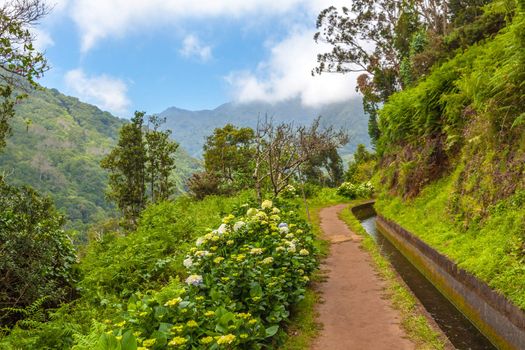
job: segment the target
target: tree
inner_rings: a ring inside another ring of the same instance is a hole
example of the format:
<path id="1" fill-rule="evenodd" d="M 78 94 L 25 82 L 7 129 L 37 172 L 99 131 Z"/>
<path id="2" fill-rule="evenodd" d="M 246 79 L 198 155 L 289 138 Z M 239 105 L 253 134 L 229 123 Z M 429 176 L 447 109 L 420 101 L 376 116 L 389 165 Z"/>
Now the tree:
<path id="1" fill-rule="evenodd" d="M 57 212 L 49 198 L 40 196 L 37 192 L 28 187 L 17 188 L 9 185 L 0 177 L 0 319 L 0 325 L 11 324 L 24 316 L 23 308 L 30 305 L 43 303 L 48 306 L 56 306 L 61 302 L 69 300 L 72 296 L 74 279 L 73 266 L 76 261 L 75 251 L 70 238 L 61 228 L 64 222 L 63 216 Z"/>
<path id="2" fill-rule="evenodd" d="M 344 179 L 344 175 L 343 162 L 337 151 L 337 148 L 333 147 L 320 152 L 317 156 L 309 160 L 302 166 L 301 171 L 302 175 L 305 176 L 307 182 L 315 184 L 328 186 L 331 187 L 335 187 L 341 184 Z"/>
<path id="3" fill-rule="evenodd" d="M 215 128 L 213 134 L 208 137 L 204 146 L 204 152 L 205 170 L 215 178 L 218 182 L 221 192 L 226 193 L 250 187 L 253 183 L 252 172 L 253 174 L 253 164 L 252 160 L 254 152 L 252 145 L 254 141 L 254 130 L 246 127 L 242 128 L 238 128 L 231 124 L 227 124 L 222 128 Z"/>
<path id="4" fill-rule="evenodd" d="M 175 162 L 174 155 L 177 150 L 179 145 L 175 142 L 170 140 L 171 130 L 161 131 L 160 126 L 167 120 L 164 118 L 162 119 L 157 116 L 150 116 L 148 120 L 152 127 L 149 127 L 145 135 L 145 142 L 147 153 L 145 172 L 150 186 L 149 190 L 152 202 L 156 203 L 167 199 L 174 193 L 174 183 L 171 179 L 170 176 L 175 169 Z"/>
<path id="5" fill-rule="evenodd" d="M 47 62 L 43 54 L 37 51 L 33 46 L 34 38 L 30 30 L 38 21 L 48 13 L 48 8 L 42 0 L 7 0 L 0 5 L 0 123 L 0 149 L 5 146 L 5 138 L 10 132 L 9 120 L 14 117 L 14 109 L 15 103 L 27 95 L 20 93 L 15 94 L 15 90 L 24 91 L 37 86 L 35 79 L 41 77 L 48 68 Z"/>
<path id="6" fill-rule="evenodd" d="M 115 201 L 124 218 L 124 227 L 134 228 L 141 213 L 148 201 L 157 202 L 168 199 L 174 193 L 174 184 L 170 177 L 175 167 L 174 155 L 179 145 L 170 139 L 171 131 L 161 131 L 160 126 L 166 121 L 155 116 L 151 116 L 147 119 L 152 128 L 146 128 L 144 124 L 145 112 L 137 112 L 129 124 L 124 125 L 121 129 L 117 146 L 101 161 L 101 166 L 109 171 L 109 188 L 108 197 Z M 150 186 L 147 190 L 146 182 Z"/>
<path id="7" fill-rule="evenodd" d="M 374 171 L 376 155 L 373 153 L 369 152 L 363 144 L 359 144 L 356 151 L 353 156 L 353 159 L 349 163 L 349 167 L 347 171 L 345 176 L 347 181 L 353 183 L 361 183 L 369 180 L 372 176 Z"/>
<path id="8" fill-rule="evenodd" d="M 258 199 L 262 200 L 262 189 L 264 182 L 268 182 L 274 196 L 278 195 L 289 183 L 294 176 L 298 176 L 301 166 L 325 152 L 331 149 L 336 149 L 348 142 L 348 135 L 342 130 L 336 131 L 331 127 L 320 130 L 320 118 L 316 119 L 309 127 L 302 126 L 296 127 L 291 123 L 282 123 L 275 126 L 270 118 L 258 122 L 255 140 L 255 157 L 254 178 Z"/>
<path id="9" fill-rule="evenodd" d="M 101 162 L 101 166 L 109 171 L 109 177 L 108 186 L 109 188 L 108 197 L 115 201 L 124 218 L 124 225 L 131 228 L 136 226 L 139 215 L 146 205 L 146 177 L 145 166 L 147 159 L 146 149 L 143 135 L 144 119 L 145 112 L 139 112 L 137 111 L 129 124 L 124 125 L 120 131 L 118 144 Z"/>
<path id="10" fill-rule="evenodd" d="M 433 37 L 446 34 L 450 31 L 448 1 L 444 0 L 425 0 L 403 1 L 377 0 L 354 0 L 349 7 L 337 8 L 332 6 L 320 12 L 317 21 L 317 32 L 314 37 L 315 42 L 325 42 L 332 46 L 331 51 L 317 55 L 318 65 L 311 73 L 318 74 L 329 72 L 343 73 L 356 72 L 362 73 L 358 78 L 356 89 L 363 94 L 363 107 L 369 118 L 369 134 L 374 146 L 379 138 L 378 116 L 377 109 L 393 94 L 413 82 L 415 74 L 412 74 L 412 59 L 425 48 L 414 44 L 421 43 L 426 44 L 425 40 L 426 36 Z M 436 55 L 418 55 L 418 75 L 422 76 L 429 71 L 433 63 L 440 57 Z M 437 48 L 440 42 L 432 42 Z"/>

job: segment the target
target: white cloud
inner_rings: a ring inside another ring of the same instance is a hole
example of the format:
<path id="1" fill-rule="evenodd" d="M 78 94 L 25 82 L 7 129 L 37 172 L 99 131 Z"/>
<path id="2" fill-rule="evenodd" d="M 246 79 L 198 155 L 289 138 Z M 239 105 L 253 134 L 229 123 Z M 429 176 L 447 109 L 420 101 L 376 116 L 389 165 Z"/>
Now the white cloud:
<path id="1" fill-rule="evenodd" d="M 31 28 L 31 33 L 35 39 L 33 43 L 36 50 L 41 52 L 55 44 L 54 41 L 49 33 L 45 30 L 38 28 L 35 27 Z"/>
<path id="2" fill-rule="evenodd" d="M 182 56 L 187 57 L 191 57 L 195 56 L 202 61 L 208 61 L 212 56 L 211 46 L 204 45 L 199 39 L 199 38 L 194 35 L 187 35 L 183 41 L 183 45 L 179 52 Z"/>
<path id="3" fill-rule="evenodd" d="M 67 72 L 65 76 L 65 83 L 68 89 L 75 95 L 81 99 L 94 104 L 104 110 L 117 114 L 126 114 L 131 101 L 127 98 L 127 85 L 121 80 L 106 75 L 94 76 L 87 76 L 82 69 L 76 69 Z"/>
<path id="4" fill-rule="evenodd" d="M 324 45 L 316 44 L 313 39 L 314 31 L 309 29 L 299 29 L 294 31 L 282 41 L 275 44 L 271 49 L 269 59 L 259 64 L 258 68 L 254 71 L 232 72 L 226 79 L 233 89 L 234 99 L 239 102 L 262 101 L 273 103 L 299 97 L 304 105 L 317 105 L 343 101 L 356 95 L 355 88 L 356 74 L 326 74 L 319 76 L 312 76 L 311 71 L 316 65 L 316 57 L 318 52 L 330 49 Z"/>
<path id="5" fill-rule="evenodd" d="M 72 0 L 73 2 L 69 7 L 71 16 L 80 30 L 81 36 L 81 47 L 84 52 L 89 51 L 100 39 L 123 36 L 130 31 L 146 27 L 158 26 L 173 23 L 178 20 L 215 18 L 219 17 L 247 19 L 251 16 L 273 15 L 285 13 L 304 4 L 305 0 L 282 0 L 278 2 L 265 0 L 170 0 L 106 0 L 102 1 L 84 0 Z"/>

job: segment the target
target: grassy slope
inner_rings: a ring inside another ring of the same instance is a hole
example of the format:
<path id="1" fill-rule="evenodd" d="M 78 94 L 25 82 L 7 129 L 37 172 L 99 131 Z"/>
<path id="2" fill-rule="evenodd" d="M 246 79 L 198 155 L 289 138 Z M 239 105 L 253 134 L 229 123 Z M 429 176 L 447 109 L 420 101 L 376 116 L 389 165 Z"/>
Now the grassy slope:
<path id="1" fill-rule="evenodd" d="M 448 207 L 454 175 L 441 180 L 427 187 L 416 199 L 409 201 L 404 201 L 397 197 L 384 196 L 376 204 L 376 210 L 386 217 L 395 221 L 456 262 L 460 267 L 464 268 L 488 283 L 491 287 L 504 294 L 518 306 L 525 310 L 525 262 L 520 252 L 523 248 L 523 228 L 525 224 L 524 193 L 520 193 L 501 202 L 492 208 L 490 214 L 487 219 L 475 225 L 471 225 L 466 229 L 459 224 L 449 212 Z"/>

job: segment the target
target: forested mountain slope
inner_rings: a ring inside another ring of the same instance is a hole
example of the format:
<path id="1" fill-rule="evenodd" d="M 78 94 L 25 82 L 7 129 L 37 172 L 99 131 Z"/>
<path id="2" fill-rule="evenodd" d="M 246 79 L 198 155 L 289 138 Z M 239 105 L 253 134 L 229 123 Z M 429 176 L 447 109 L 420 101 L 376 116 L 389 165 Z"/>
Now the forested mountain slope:
<path id="1" fill-rule="evenodd" d="M 322 125 L 346 129 L 350 136 L 350 143 L 341 150 L 341 154 L 348 154 L 353 152 L 359 143 L 370 145 L 370 141 L 367 133 L 368 121 L 364 114 L 361 99 L 356 97 L 348 101 L 315 107 L 306 107 L 302 105 L 300 100 L 296 99 L 272 104 L 260 102 L 245 103 L 241 104 L 235 103 L 226 103 L 213 110 L 190 111 L 173 107 L 167 109 L 159 115 L 167 118 L 166 128 L 172 129 L 174 138 L 194 157 L 200 157 L 206 136 L 211 135 L 214 129 L 223 126 L 228 123 L 238 126 L 256 128 L 258 118 L 271 117 L 276 122 L 293 122 L 302 125 L 310 124 L 316 117 L 321 116 Z"/>
<path id="2" fill-rule="evenodd" d="M 105 191 L 107 184 L 107 173 L 100 167 L 99 163 L 103 156 L 116 144 L 120 127 L 124 124 L 126 120 L 120 119 L 89 104 L 84 103 L 73 97 L 66 96 L 54 89 L 43 89 L 32 93 L 27 99 L 17 106 L 16 115 L 12 122 L 13 131 L 7 142 L 7 146 L 0 154 L 0 171 L 10 184 L 29 185 L 52 197 L 59 209 L 66 213 L 69 221 L 68 227 L 82 228 L 86 224 L 91 223 L 114 214 L 112 205 L 105 199 Z M 176 175 L 179 191 L 183 188 L 185 179 L 200 165 L 180 147 L 177 156 L 177 166 Z"/>

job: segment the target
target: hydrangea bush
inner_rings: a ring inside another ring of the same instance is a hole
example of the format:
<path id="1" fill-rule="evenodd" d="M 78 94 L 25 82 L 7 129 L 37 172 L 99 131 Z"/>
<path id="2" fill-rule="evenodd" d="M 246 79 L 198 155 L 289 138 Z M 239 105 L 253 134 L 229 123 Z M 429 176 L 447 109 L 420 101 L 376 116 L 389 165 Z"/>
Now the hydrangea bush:
<path id="1" fill-rule="evenodd" d="M 369 182 L 362 183 L 358 185 L 350 182 L 343 182 L 340 186 L 336 192 L 340 195 L 346 197 L 350 199 L 365 198 L 371 198 L 374 192 L 374 186 Z"/>
<path id="2" fill-rule="evenodd" d="M 260 349 L 272 343 L 272 338 L 277 334 L 282 321 L 288 319 L 290 306 L 303 298 L 309 277 L 318 265 L 313 244 L 314 238 L 309 226 L 290 210 L 286 212 L 275 207 L 271 201 L 264 201 L 260 208 L 243 208 L 238 216 L 231 214 L 223 219 L 223 224 L 198 239 L 188 253 L 183 263 L 187 270 L 186 282 L 169 293 L 133 296 L 119 319 L 107 322 L 106 332 L 101 335 L 99 343 L 101 349 L 139 350 L 152 349 Z"/>

